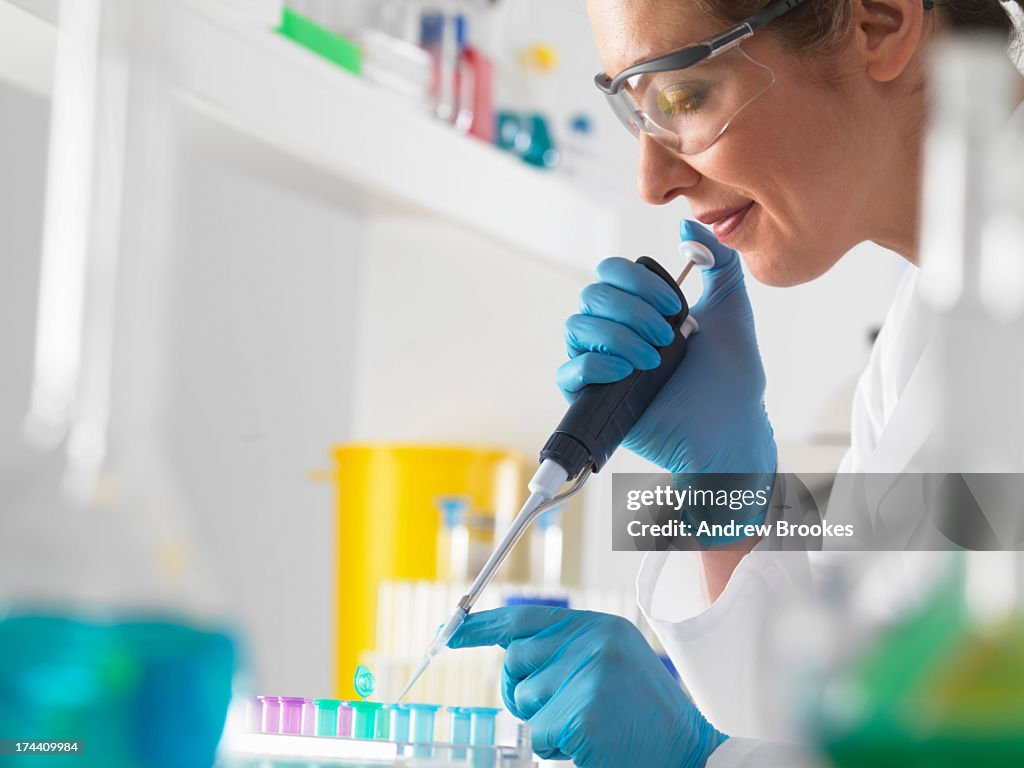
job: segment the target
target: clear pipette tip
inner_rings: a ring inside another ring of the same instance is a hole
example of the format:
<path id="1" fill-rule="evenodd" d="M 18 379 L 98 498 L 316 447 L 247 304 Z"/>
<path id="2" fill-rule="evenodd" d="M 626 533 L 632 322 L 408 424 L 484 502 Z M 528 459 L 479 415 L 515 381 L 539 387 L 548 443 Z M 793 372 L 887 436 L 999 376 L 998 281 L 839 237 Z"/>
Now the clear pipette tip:
<path id="1" fill-rule="evenodd" d="M 459 608 L 437 634 L 424 656 L 416 667 L 395 703 L 400 703 L 426 670 L 435 656 L 445 647 L 464 622 L 467 614 L 463 609 Z"/>

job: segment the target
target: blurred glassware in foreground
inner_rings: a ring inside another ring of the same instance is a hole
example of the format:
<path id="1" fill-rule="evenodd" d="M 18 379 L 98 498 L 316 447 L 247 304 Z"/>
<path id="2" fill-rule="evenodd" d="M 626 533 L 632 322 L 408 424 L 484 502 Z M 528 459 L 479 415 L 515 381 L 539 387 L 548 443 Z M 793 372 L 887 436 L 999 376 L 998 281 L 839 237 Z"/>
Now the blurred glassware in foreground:
<path id="1" fill-rule="evenodd" d="M 943 41 L 931 63 L 930 116 L 923 156 L 920 293 L 934 327 L 941 367 L 936 383 L 940 398 L 935 408 L 938 444 L 927 450 L 928 471 L 1019 472 L 1024 470 L 1024 410 L 1019 403 L 1024 381 L 1024 245 L 1024 106 L 1020 106 L 1024 88 L 1001 40 L 972 35 Z"/>
<path id="2" fill-rule="evenodd" d="M 898 563 L 896 553 L 887 553 L 888 563 L 873 561 L 856 577 L 853 568 L 844 568 L 842 588 L 831 591 L 833 623 L 825 631 L 831 635 L 833 669 L 826 672 L 820 697 L 814 696 L 809 725 L 819 743 L 837 768 L 919 765 L 940 766 L 999 766 L 1016 764 L 1024 750 L 1024 619 L 1019 611 L 1009 611 L 995 621 L 978 621 L 970 609 L 969 576 L 971 558 L 1005 553 L 914 553 L 917 558 L 930 558 L 933 571 L 919 600 L 885 618 L 866 608 L 868 593 L 881 587 L 882 582 L 871 574 L 886 572 L 897 579 L 906 574 L 906 563 Z M 890 577 L 886 588 L 890 590 L 895 581 Z"/>
<path id="3" fill-rule="evenodd" d="M 0 521 L 0 739 L 82 740 L 89 764 L 110 767 L 211 765 L 223 725 L 237 659 L 223 599 L 200 550 L 201 537 L 163 452 L 167 384 L 168 228 L 173 110 L 161 69 L 160 40 L 170 34 L 162 0 L 142 4 L 127 0 L 76 0 L 62 3 L 53 101 L 46 212 L 32 402 L 21 449 L 4 461 Z M 42 766 L 60 758 L 41 754 L 32 763 Z"/>
<path id="4" fill-rule="evenodd" d="M 835 553 L 822 574 L 822 601 L 807 610 L 786 639 L 804 657 L 808 722 L 813 736 L 838 768 L 869 766 L 998 766 L 1019 764 L 1024 750 L 1024 624 L 1021 555 L 1018 551 Z M 1020 79 L 1006 56 L 1005 41 L 981 36 L 948 36 L 939 41 L 930 65 L 928 129 L 925 142 L 921 229 L 920 322 L 932 331 L 914 376 L 923 375 L 936 396 L 921 403 L 923 445 L 908 460 L 914 470 L 954 473 L 1024 472 L 1020 438 L 1024 425 L 1020 398 L 1024 382 L 1024 166 L 1024 113 L 1010 116 L 1021 95 Z M 954 493 L 937 497 L 934 524 L 954 540 L 991 526 L 994 547 L 1021 549 L 1020 482 L 1002 482 L 999 494 L 969 498 Z"/>

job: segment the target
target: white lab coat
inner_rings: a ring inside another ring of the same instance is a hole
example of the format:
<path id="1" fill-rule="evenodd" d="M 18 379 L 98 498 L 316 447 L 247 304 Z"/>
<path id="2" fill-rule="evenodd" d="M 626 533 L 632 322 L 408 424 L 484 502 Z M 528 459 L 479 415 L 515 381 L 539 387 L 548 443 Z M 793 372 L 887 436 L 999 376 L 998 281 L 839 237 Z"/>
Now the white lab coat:
<path id="1" fill-rule="evenodd" d="M 648 553 L 636 580 L 640 607 L 682 676 L 700 710 L 720 729 L 734 736 L 714 752 L 708 768 L 758 767 L 814 765 L 814 760 L 786 742 L 796 740 L 791 718 L 783 703 L 794 695 L 787 671 L 779 666 L 773 638 L 780 614 L 794 601 L 811 593 L 816 556 L 803 552 L 756 551 L 741 561 L 719 599 L 710 607 L 692 597 L 704 593 L 699 559 L 693 552 Z M 931 420 L 925 417 L 934 400 L 928 380 L 930 328 L 921 320 L 914 298 L 918 268 L 908 266 L 857 388 L 852 416 L 852 446 L 840 468 L 846 472 L 898 472 L 906 468 L 921 445 Z"/>

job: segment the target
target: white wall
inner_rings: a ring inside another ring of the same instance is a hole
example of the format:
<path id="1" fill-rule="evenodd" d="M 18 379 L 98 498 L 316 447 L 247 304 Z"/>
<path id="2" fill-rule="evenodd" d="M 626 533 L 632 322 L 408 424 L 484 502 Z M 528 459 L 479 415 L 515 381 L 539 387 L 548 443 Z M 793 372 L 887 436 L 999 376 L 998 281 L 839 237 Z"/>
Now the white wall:
<path id="1" fill-rule="evenodd" d="M 565 404 L 553 381 L 566 353 L 559 329 L 565 317 L 575 311 L 577 292 L 584 275 L 566 272 L 511 251 L 439 221 L 423 218 L 388 218 L 372 223 L 359 298 L 363 323 L 355 369 L 357 378 L 354 434 L 357 439 L 381 439 L 483 442 L 511 446 L 533 457 L 564 411 Z"/>
<path id="2" fill-rule="evenodd" d="M 236 597 L 258 667 L 260 688 L 323 696 L 333 693 L 334 573 L 332 487 L 312 481 L 311 471 L 329 466 L 328 446 L 351 435 L 358 284 L 363 259 L 359 213 L 337 203 L 328 184 L 297 184 L 284 173 L 253 172 L 222 146 L 192 140 L 181 160 L 177 206 L 174 356 L 172 458 L 196 506 L 213 525 L 216 551 L 223 553 L 222 572 Z"/>

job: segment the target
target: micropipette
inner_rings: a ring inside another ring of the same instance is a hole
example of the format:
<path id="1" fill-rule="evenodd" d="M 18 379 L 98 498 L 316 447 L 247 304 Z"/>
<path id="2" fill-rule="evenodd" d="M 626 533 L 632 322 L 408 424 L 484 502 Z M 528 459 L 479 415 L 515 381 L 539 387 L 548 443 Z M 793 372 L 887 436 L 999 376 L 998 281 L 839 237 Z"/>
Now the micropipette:
<path id="1" fill-rule="evenodd" d="M 681 311 L 667 319 L 674 331 L 673 342 L 659 349 L 662 361 L 657 368 L 645 371 L 636 370 L 624 379 L 613 383 L 588 385 L 578 395 L 540 453 L 541 465 L 529 484 L 530 495 L 450 618 L 437 634 L 396 701 L 400 702 L 428 667 L 433 659 L 448 643 L 462 625 L 478 598 L 532 522 L 544 512 L 561 504 L 579 492 L 591 474 L 601 469 L 685 357 L 688 337 L 699 329 L 697 322 L 689 313 L 689 307 L 679 287 L 693 266 L 712 267 L 715 260 L 710 250 L 700 243 L 685 240 L 678 248 L 687 263 L 681 275 L 675 279 L 650 257 L 642 257 L 636 261 L 650 270 L 672 287 L 681 303 Z M 558 492 L 569 479 L 575 481 L 565 492 Z"/>

